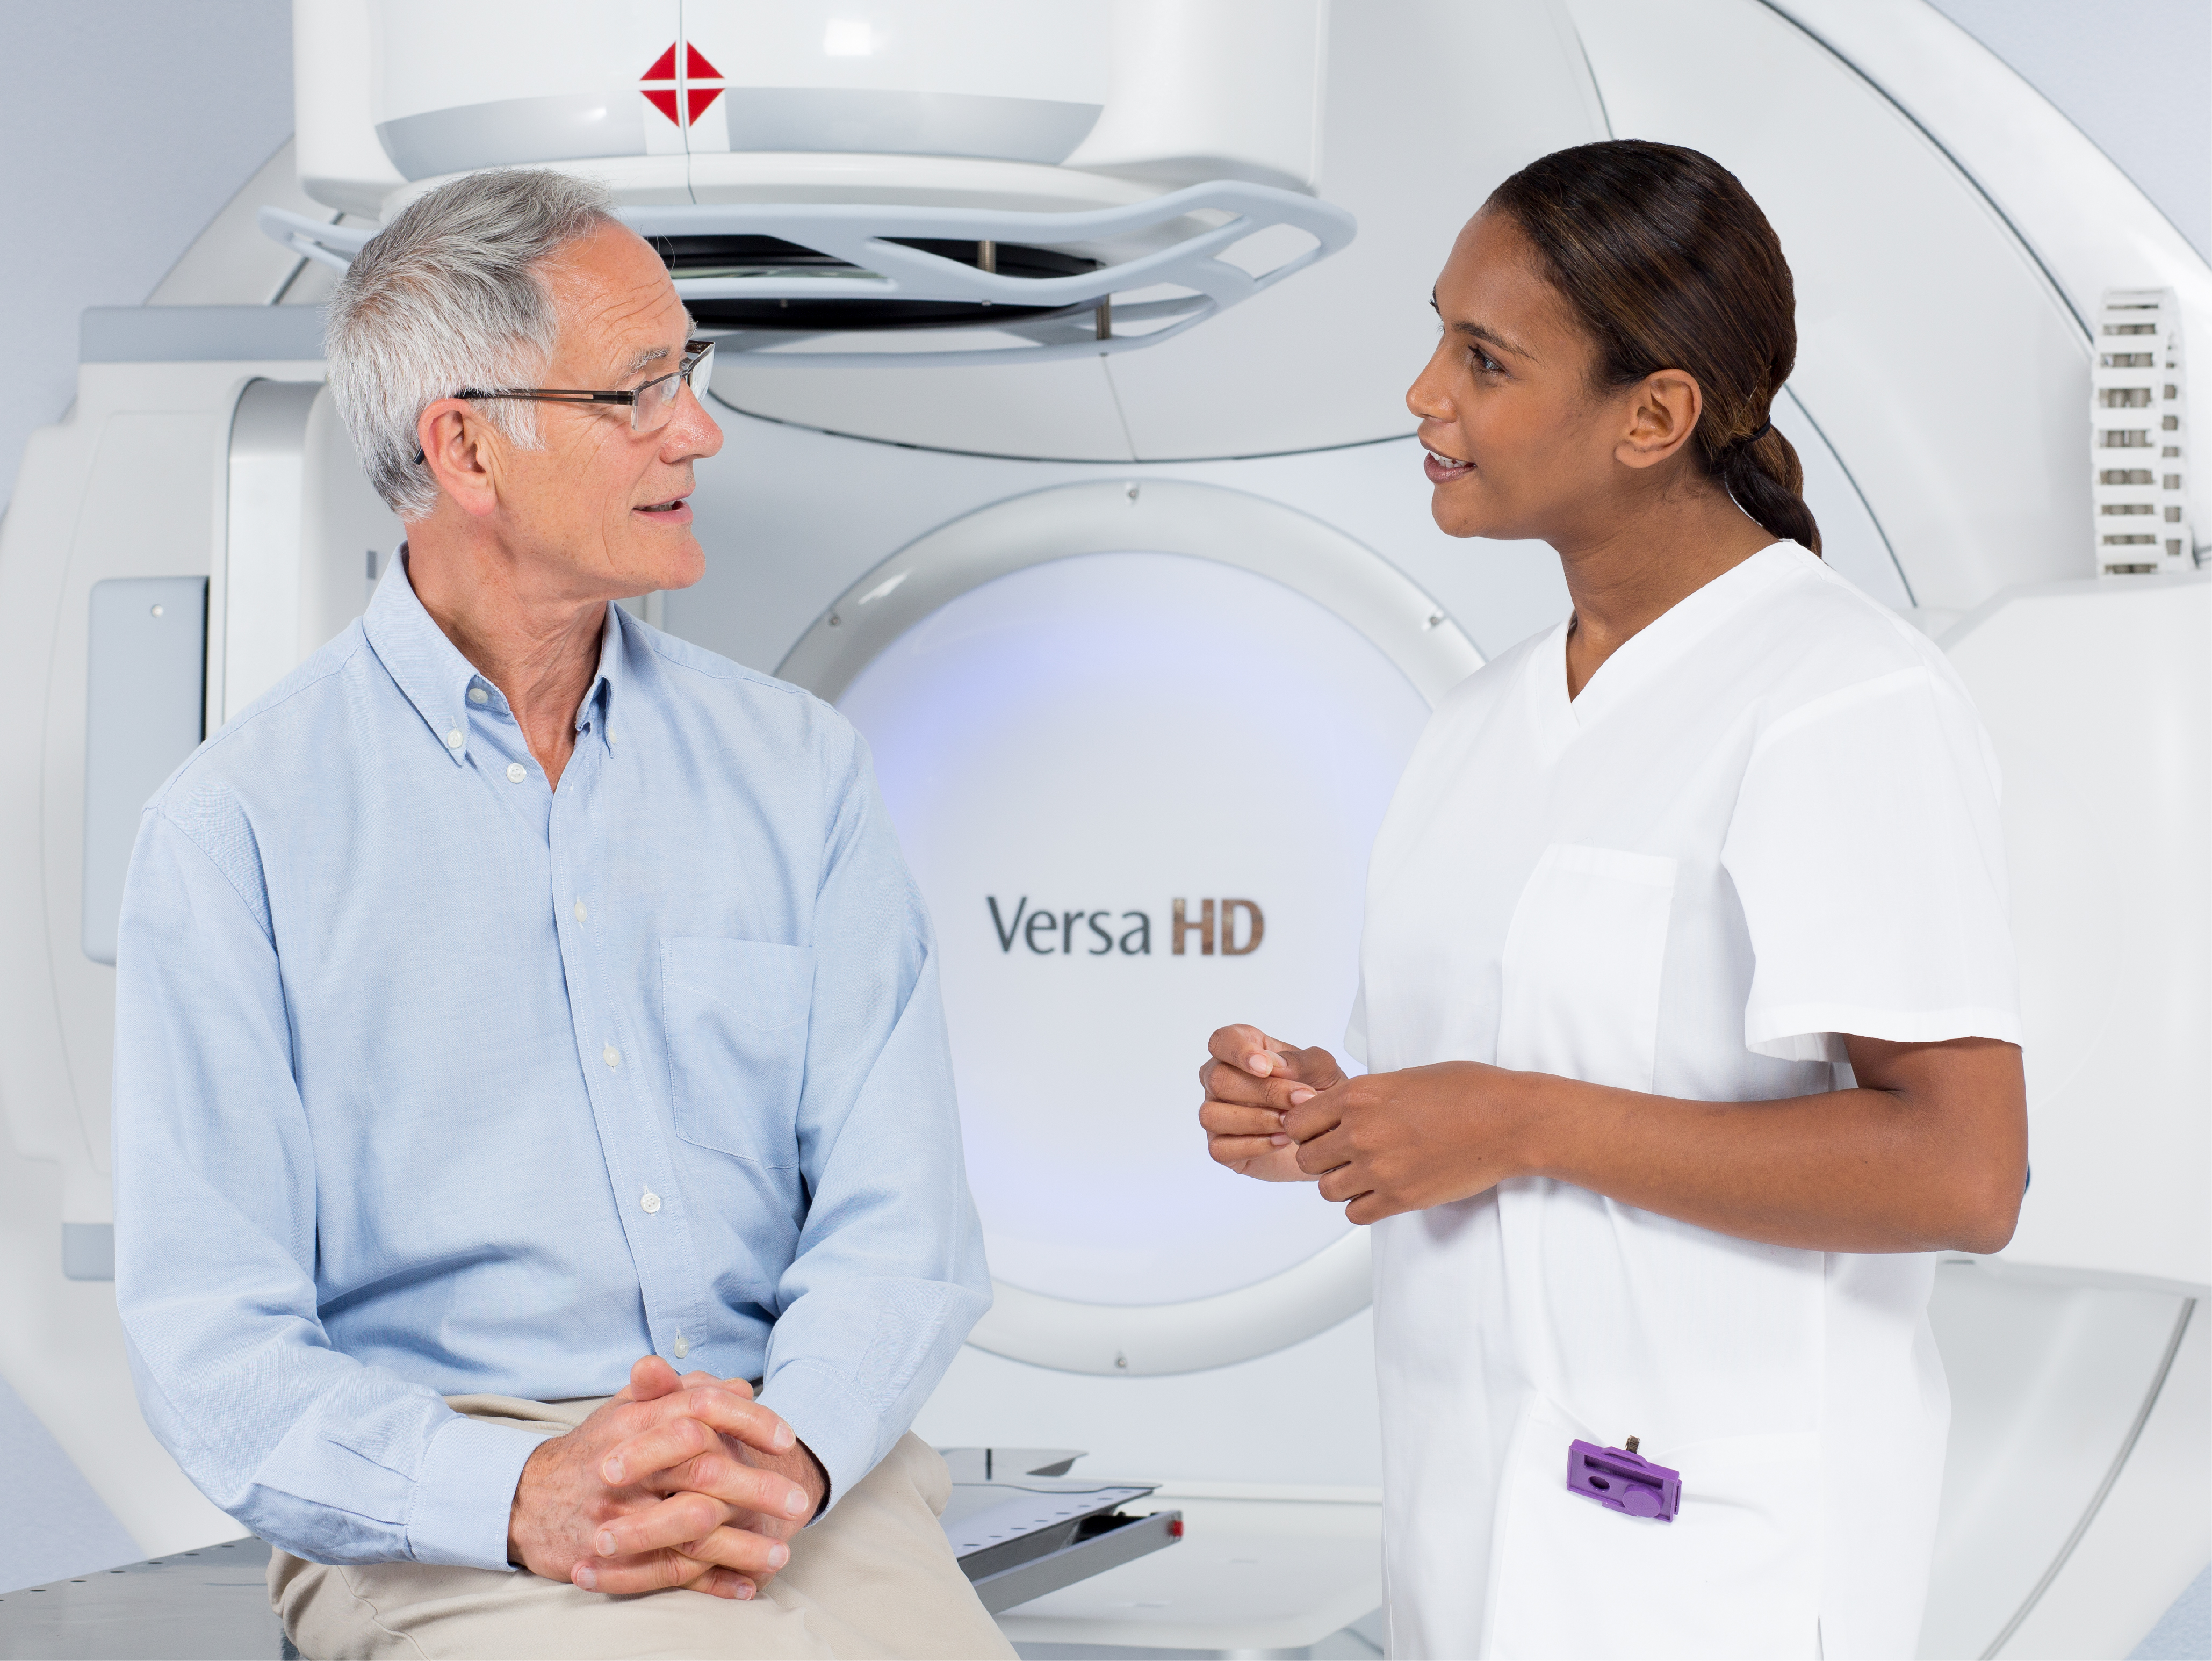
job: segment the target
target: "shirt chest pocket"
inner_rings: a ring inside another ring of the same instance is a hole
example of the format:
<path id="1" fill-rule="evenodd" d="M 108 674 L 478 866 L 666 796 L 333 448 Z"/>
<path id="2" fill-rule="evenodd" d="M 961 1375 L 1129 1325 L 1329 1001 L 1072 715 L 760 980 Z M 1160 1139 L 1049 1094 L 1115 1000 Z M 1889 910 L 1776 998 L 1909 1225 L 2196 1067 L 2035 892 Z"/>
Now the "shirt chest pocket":
<path id="1" fill-rule="evenodd" d="M 1646 1093 L 1653 1088 L 1661 987 L 1677 865 L 1674 858 L 1557 842 L 1546 848 L 1516 905 L 1504 949 L 1497 1061 L 1503 1067 L 1542 1072 Z"/>
<path id="2" fill-rule="evenodd" d="M 795 1120 L 804 1084 L 814 958 L 810 948 L 739 939 L 667 937 L 660 940 L 660 993 L 675 1128 L 686 1142 L 773 1168 L 794 1168 L 799 1161 Z"/>

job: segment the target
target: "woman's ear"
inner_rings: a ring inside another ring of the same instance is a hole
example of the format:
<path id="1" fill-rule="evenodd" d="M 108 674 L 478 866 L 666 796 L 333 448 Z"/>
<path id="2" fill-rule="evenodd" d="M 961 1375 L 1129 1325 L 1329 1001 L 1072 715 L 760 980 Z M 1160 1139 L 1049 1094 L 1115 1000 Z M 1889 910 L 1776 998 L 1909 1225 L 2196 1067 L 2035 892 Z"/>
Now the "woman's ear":
<path id="1" fill-rule="evenodd" d="M 1674 457 L 1694 433 L 1702 412 L 1702 391 L 1695 378 L 1680 370 L 1664 369 L 1655 372 L 1626 392 L 1627 426 L 1613 452 L 1618 461 L 1632 468 L 1650 468 Z"/>

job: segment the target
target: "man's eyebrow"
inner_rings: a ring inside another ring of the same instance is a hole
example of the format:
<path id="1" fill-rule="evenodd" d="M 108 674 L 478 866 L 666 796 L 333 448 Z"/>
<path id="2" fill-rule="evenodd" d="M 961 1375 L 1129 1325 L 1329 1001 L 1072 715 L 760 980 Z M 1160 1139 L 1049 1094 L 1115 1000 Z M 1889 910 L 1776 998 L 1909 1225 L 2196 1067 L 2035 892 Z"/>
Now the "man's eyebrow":
<path id="1" fill-rule="evenodd" d="M 680 357 L 683 352 L 680 346 L 673 355 L 666 346 L 647 346 L 635 354 L 626 367 L 621 371 L 621 379 L 626 379 L 675 355 Z M 684 318 L 684 338 L 687 343 L 696 332 L 696 324 L 687 307 Z"/>
<path id="2" fill-rule="evenodd" d="M 1522 345 L 1481 324 L 1462 320 L 1447 325 L 1453 333 L 1481 341 L 1531 362 L 1540 362 L 1537 355 Z M 1441 312 L 1432 293 L 1431 300 L 1431 309 Z"/>

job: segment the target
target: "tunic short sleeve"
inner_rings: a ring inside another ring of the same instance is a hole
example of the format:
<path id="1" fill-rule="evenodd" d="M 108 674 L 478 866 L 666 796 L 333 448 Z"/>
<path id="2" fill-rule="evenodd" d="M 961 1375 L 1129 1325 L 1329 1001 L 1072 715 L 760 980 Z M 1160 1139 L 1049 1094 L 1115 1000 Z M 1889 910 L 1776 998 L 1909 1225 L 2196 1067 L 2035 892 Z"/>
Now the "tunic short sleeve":
<path id="1" fill-rule="evenodd" d="M 1753 1052 L 1785 1060 L 1844 1060 L 1843 1034 L 1913 1043 L 1976 1036 L 2020 1042 L 2016 973 L 2008 927 L 1996 764 L 1986 735 L 1965 693 L 1934 667 L 1922 665 L 1842 688 L 1781 716 L 1763 731 L 1747 767 L 1721 856 L 1741 903 L 1756 962 L 1745 1012 L 1745 1042 Z"/>

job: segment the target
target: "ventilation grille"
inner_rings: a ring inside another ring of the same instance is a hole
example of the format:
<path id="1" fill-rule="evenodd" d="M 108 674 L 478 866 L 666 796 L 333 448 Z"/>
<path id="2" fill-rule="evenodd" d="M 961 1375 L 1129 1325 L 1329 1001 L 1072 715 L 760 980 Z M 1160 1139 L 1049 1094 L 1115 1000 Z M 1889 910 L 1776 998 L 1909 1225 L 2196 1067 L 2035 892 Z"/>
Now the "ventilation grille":
<path id="1" fill-rule="evenodd" d="M 2092 380 L 2092 467 L 2095 571 L 2105 576 L 2154 575 L 2196 569 L 2189 513 L 2185 387 L 2179 306 L 2174 291 L 2165 289 L 2108 289 L 2098 318 Z"/>

